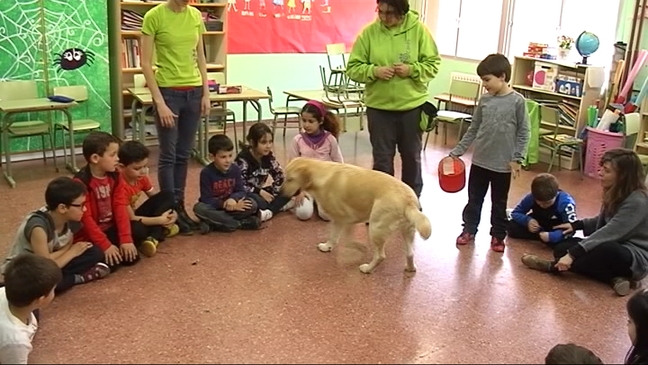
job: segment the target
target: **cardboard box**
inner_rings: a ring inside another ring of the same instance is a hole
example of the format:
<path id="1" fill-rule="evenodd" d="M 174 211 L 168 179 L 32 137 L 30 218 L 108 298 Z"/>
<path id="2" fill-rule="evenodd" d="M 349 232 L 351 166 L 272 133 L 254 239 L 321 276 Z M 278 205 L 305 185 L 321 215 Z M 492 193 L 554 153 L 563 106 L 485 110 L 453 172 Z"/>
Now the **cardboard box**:
<path id="1" fill-rule="evenodd" d="M 574 78 L 569 77 L 561 77 L 559 76 L 556 80 L 556 92 L 560 94 L 569 95 L 578 97 L 582 97 L 582 91 L 583 85 L 582 81 Z"/>
<path id="2" fill-rule="evenodd" d="M 534 88 L 555 92 L 556 88 L 556 84 L 555 82 L 558 76 L 558 66 L 548 63 L 537 61 L 536 60 L 534 70 L 534 74 L 532 86 Z"/>

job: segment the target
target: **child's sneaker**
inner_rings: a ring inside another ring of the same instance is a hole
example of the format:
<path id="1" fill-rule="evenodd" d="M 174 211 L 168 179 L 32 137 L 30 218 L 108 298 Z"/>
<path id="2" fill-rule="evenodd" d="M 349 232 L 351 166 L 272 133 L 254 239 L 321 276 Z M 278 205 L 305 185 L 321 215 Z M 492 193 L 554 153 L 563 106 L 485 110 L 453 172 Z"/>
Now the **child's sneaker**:
<path id="1" fill-rule="evenodd" d="M 165 227 L 164 230 L 165 237 L 168 238 L 175 236 L 178 234 L 179 234 L 180 230 L 179 226 L 177 224 L 173 224 L 173 225 Z"/>
<path id="2" fill-rule="evenodd" d="M 492 237 L 491 242 L 491 248 L 493 251 L 501 253 L 505 251 L 505 244 L 503 240 L 495 237 Z"/>
<path id="3" fill-rule="evenodd" d="M 273 214 L 271 210 L 265 209 L 261 210 L 260 208 L 259 213 L 259 218 L 260 222 L 264 222 L 270 220 L 273 216 Z"/>
<path id="4" fill-rule="evenodd" d="M 244 219 L 240 220 L 240 224 L 239 228 L 243 230 L 256 230 L 260 229 L 261 225 L 261 223 L 260 219 L 256 216 L 251 216 Z"/>
<path id="5" fill-rule="evenodd" d="M 81 280 L 80 279 L 80 283 L 86 283 L 106 277 L 111 271 L 108 265 L 104 263 L 97 263 L 90 269 L 84 273 L 78 276 Z"/>
<path id="6" fill-rule="evenodd" d="M 457 237 L 456 242 L 457 245 L 463 245 L 474 244 L 475 235 L 467 232 L 463 232 L 460 236 Z"/>
<path id="7" fill-rule="evenodd" d="M 145 256 L 147 257 L 151 257 L 155 255 L 157 251 L 158 241 L 151 237 L 149 237 L 143 241 L 139 248 L 140 252 Z"/>

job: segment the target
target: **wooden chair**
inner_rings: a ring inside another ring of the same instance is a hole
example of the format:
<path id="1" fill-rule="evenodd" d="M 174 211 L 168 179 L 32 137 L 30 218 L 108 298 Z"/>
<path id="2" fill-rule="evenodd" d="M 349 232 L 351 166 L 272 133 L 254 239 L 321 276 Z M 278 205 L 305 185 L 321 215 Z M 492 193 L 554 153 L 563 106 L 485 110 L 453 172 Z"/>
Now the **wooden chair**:
<path id="1" fill-rule="evenodd" d="M 9 143 L 3 143 L 0 147 L 0 151 L 4 150 L 7 155 L 11 155 L 11 148 L 10 144 L 11 140 L 16 139 L 40 136 L 42 145 L 43 161 L 47 162 L 46 149 L 46 137 L 49 137 L 49 143 L 55 168 L 58 172 L 54 139 L 54 133 L 51 122 L 34 119 L 29 119 L 24 121 L 12 121 L 7 125 L 2 125 L 0 131 L 1 140 Z M 19 80 L 21 81 L 4 81 L 0 82 L 0 100 L 7 101 L 36 99 L 39 97 L 36 82 L 32 80 L 28 81 Z M 28 114 L 28 118 L 32 116 Z"/>
<path id="2" fill-rule="evenodd" d="M 584 167 L 582 155 L 584 141 L 569 134 L 559 133 L 560 125 L 560 110 L 540 104 L 540 121 L 546 125 L 554 125 L 554 130 L 552 134 L 541 135 L 539 146 L 549 149 L 551 151 L 549 167 L 547 172 L 551 172 L 556 157 L 558 157 L 558 168 L 561 169 L 561 159 L 560 152 L 567 150 L 572 152 L 572 156 L 576 155 L 578 158 L 579 167 L 582 176 Z"/>
<path id="3" fill-rule="evenodd" d="M 301 131 L 301 107 L 288 106 L 288 100 L 285 107 L 273 107 L 273 95 L 270 87 L 268 85 L 267 89 L 267 93 L 269 97 L 268 101 L 270 110 L 273 115 L 272 130 L 273 137 L 277 126 L 278 117 L 283 117 L 283 137 L 287 136 L 286 135 L 286 131 L 288 122 L 288 118 L 292 116 L 296 118 L 297 126 Z"/>
<path id="4" fill-rule="evenodd" d="M 80 133 L 84 134 L 95 130 L 99 130 L 101 126 L 98 121 L 88 118 L 88 96 L 87 87 L 84 85 L 73 85 L 69 86 L 59 86 L 53 88 L 53 94 L 56 95 L 65 96 L 73 99 L 80 104 L 85 104 L 85 114 L 84 118 L 73 120 L 73 131 L 75 136 Z M 64 163 L 68 164 L 67 142 L 70 131 L 67 121 L 55 121 L 54 126 L 54 141 L 56 141 L 56 134 L 60 129 L 63 143 Z M 75 146 L 70 146 L 70 154 L 71 158 L 75 158 Z"/>

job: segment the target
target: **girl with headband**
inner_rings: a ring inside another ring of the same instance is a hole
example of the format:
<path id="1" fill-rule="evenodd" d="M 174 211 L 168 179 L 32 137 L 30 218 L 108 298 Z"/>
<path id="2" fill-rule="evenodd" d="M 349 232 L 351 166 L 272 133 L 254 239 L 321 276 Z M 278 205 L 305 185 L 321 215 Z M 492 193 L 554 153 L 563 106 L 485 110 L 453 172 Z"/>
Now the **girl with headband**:
<path id="1" fill-rule="evenodd" d="M 301 112 L 301 125 L 303 132 L 295 136 L 288 151 L 289 155 L 289 160 L 299 156 L 321 160 L 343 163 L 343 158 L 337 140 L 340 133 L 340 124 L 336 115 L 330 111 L 320 101 L 312 100 L 305 104 Z M 315 202 L 310 196 L 302 192 L 293 198 L 296 216 L 301 220 L 307 220 L 311 218 L 315 210 Z M 329 221 L 329 217 L 322 210 L 318 209 L 318 215 L 321 219 Z"/>

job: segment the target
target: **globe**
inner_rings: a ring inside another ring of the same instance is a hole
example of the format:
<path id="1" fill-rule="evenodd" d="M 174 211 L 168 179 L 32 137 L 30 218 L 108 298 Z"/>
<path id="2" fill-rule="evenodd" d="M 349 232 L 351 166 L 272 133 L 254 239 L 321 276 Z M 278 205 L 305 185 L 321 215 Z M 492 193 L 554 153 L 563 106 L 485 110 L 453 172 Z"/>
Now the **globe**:
<path id="1" fill-rule="evenodd" d="M 577 37 L 575 43 L 575 47 L 579 53 L 583 58 L 581 63 L 585 65 L 587 64 L 587 58 L 597 51 L 600 45 L 599 38 L 594 34 L 590 32 L 584 31 Z"/>

